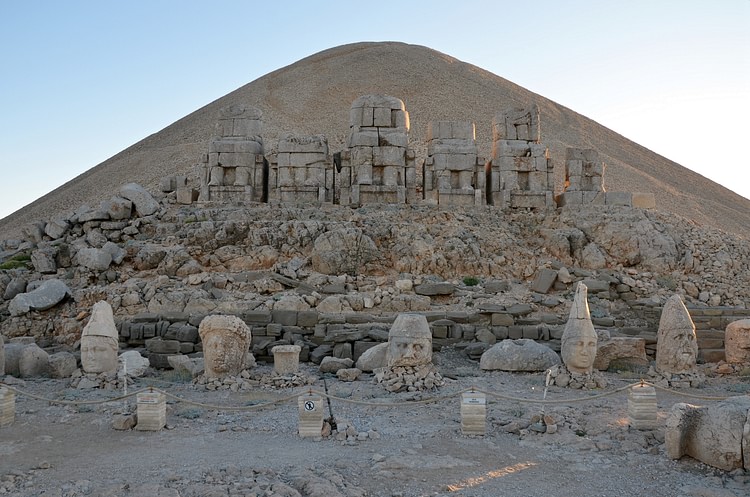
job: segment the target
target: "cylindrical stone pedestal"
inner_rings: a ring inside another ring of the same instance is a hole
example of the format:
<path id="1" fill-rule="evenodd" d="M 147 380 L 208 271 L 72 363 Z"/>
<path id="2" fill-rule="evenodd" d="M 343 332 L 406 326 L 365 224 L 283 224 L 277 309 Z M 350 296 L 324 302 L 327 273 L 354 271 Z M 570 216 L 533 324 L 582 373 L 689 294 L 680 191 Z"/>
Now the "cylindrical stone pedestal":
<path id="1" fill-rule="evenodd" d="M 655 388 L 648 385 L 636 385 L 629 390 L 628 403 L 628 411 L 629 425 L 634 428 L 640 430 L 651 430 L 657 428 L 657 402 Z"/>
<path id="2" fill-rule="evenodd" d="M 486 398 L 485 394 L 477 392 L 463 392 L 461 399 L 461 405 L 460 409 L 461 417 L 461 430 L 464 435 L 485 435 L 486 431 Z"/>
<path id="3" fill-rule="evenodd" d="M 306 394 L 298 397 L 299 423 L 299 435 L 302 437 L 312 437 L 314 438 L 321 437 L 323 425 L 324 411 L 323 399 L 319 395 Z"/>
<path id="4" fill-rule="evenodd" d="M 271 351 L 274 358 L 274 372 L 281 375 L 292 374 L 297 373 L 299 369 L 299 355 L 302 348 L 298 345 L 278 345 L 273 347 Z"/>
<path id="5" fill-rule="evenodd" d="M 750 363 L 750 319 L 744 319 L 729 323 L 725 331 L 725 358 L 727 363 Z"/>
<path id="6" fill-rule="evenodd" d="M 5 387 L 0 387 L 0 427 L 10 426 L 14 422 L 15 414 L 15 392 Z"/>
<path id="7" fill-rule="evenodd" d="M 137 394 L 137 421 L 136 430 L 147 431 L 160 431 L 166 424 L 166 398 L 163 393 L 154 392 L 144 393 Z"/>

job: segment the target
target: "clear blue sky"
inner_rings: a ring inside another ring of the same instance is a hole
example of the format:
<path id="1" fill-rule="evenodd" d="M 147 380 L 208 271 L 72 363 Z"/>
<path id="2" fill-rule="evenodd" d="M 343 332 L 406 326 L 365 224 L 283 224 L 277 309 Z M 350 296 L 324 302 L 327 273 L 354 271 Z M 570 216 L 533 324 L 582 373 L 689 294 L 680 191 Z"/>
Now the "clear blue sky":
<path id="1" fill-rule="evenodd" d="M 750 0 L 601 0 L 473 1 L 281 2 L 165 0 L 137 1 L 0 1 L 0 219 L 138 141 L 221 96 L 269 72 L 324 49 L 352 42 L 392 40 L 424 45 L 483 68 L 575 110 L 649 148 L 750 198 L 750 124 Z"/>

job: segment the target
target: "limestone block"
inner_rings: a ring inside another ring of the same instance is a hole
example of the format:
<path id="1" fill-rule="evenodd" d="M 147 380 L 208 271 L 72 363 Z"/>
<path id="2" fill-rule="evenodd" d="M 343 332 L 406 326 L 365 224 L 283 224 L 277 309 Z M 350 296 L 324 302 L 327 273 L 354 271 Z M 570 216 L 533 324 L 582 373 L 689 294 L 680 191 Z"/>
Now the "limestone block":
<path id="1" fill-rule="evenodd" d="M 406 149 L 408 146 L 408 135 L 403 131 L 399 129 L 392 129 L 382 128 L 378 130 L 378 141 L 375 145 L 399 147 Z"/>
<path id="2" fill-rule="evenodd" d="M 378 107 L 373 109 L 373 126 L 380 127 L 393 127 L 391 119 L 391 109 L 389 108 Z"/>
<path id="3" fill-rule="evenodd" d="M 644 193 L 632 192 L 632 207 L 636 208 L 651 209 L 656 208 L 656 204 L 655 197 L 653 193 Z"/>
<path id="4" fill-rule="evenodd" d="M 609 339 L 601 341 L 597 345 L 596 357 L 594 363 L 594 368 L 598 370 L 606 370 L 609 366 L 611 362 L 617 359 L 626 359 L 647 366 L 649 361 L 645 348 L 645 339 L 636 337 L 613 337 Z"/>
<path id="5" fill-rule="evenodd" d="M 376 369 L 384 367 L 387 365 L 387 357 L 388 343 L 380 343 L 365 350 L 359 357 L 356 362 L 356 368 L 366 372 L 371 372 Z"/>
<path id="6" fill-rule="evenodd" d="M 49 373 L 50 377 L 55 378 L 69 378 L 77 370 L 77 362 L 75 356 L 68 352 L 62 351 L 49 355 L 48 359 Z"/>
<path id="7" fill-rule="evenodd" d="M 61 238 L 67 231 L 70 225 L 68 221 L 64 219 L 55 219 L 48 222 L 45 226 L 44 232 L 51 238 L 56 239 Z"/>
<path id="8" fill-rule="evenodd" d="M 351 149 L 351 166 L 355 168 L 359 166 L 367 164 L 372 165 L 373 161 L 373 147 L 356 147 Z"/>
<path id="9" fill-rule="evenodd" d="M 263 130 L 262 121 L 255 119 L 232 119 L 232 136 L 241 137 L 247 137 L 260 136 Z"/>
<path id="10" fill-rule="evenodd" d="M 0 428 L 8 426 L 14 422 L 15 416 L 15 392 L 4 386 L 0 386 Z"/>
<path id="11" fill-rule="evenodd" d="M 6 300 L 11 300 L 17 295 L 25 292 L 27 284 L 27 280 L 23 277 L 17 276 L 10 280 L 5 289 L 2 297 Z"/>
<path id="12" fill-rule="evenodd" d="M 283 375 L 292 374 L 298 372 L 299 368 L 299 357 L 301 349 L 301 346 L 297 345 L 276 345 L 271 350 L 274 360 L 274 371 L 276 374 Z"/>
<path id="13" fill-rule="evenodd" d="M 461 396 L 461 404 L 460 408 L 461 420 L 461 430 L 464 435 L 485 435 L 486 431 L 486 395 L 479 392 L 464 392 Z"/>
<path id="14" fill-rule="evenodd" d="M 167 357 L 168 364 L 179 374 L 188 376 L 194 378 L 204 373 L 204 362 L 203 358 L 193 358 L 183 355 L 171 355 Z"/>
<path id="15" fill-rule="evenodd" d="M 512 191 L 510 194 L 510 206 L 514 208 L 529 208 L 542 209 L 554 206 L 554 203 L 552 199 L 552 191 L 544 192 L 518 192 Z"/>
<path id="16" fill-rule="evenodd" d="M 176 190 L 176 200 L 178 204 L 185 205 L 189 205 L 197 201 L 199 196 L 199 192 L 195 189 L 190 187 L 181 187 Z"/>
<path id="17" fill-rule="evenodd" d="M 31 255 L 31 262 L 37 272 L 44 274 L 54 274 L 57 270 L 57 265 L 55 259 L 57 250 L 53 247 L 47 246 L 43 246 L 38 249 L 33 251 Z"/>
<path id="18" fill-rule="evenodd" d="M 496 157 L 524 157 L 531 156 L 530 144 L 526 141 L 522 140 L 502 140 L 495 143 L 493 155 Z"/>
<path id="19" fill-rule="evenodd" d="M 55 306 L 72 293 L 67 285 L 62 281 L 57 279 L 46 280 L 35 289 L 33 291 L 16 295 L 11 301 L 7 308 L 12 316 L 19 316 L 33 310 L 43 311 Z"/>
<path id="20" fill-rule="evenodd" d="M 738 469 L 750 470 L 750 460 L 745 456 L 743 460 L 743 447 L 750 445 L 747 440 L 750 435 L 750 396 L 738 396 L 707 407 L 701 407 L 683 403 L 678 403 L 673 406 L 666 420 L 665 443 L 667 453 L 670 458 L 677 459 L 687 455 L 706 464 L 727 471 Z"/>
<path id="21" fill-rule="evenodd" d="M 137 350 L 129 350 L 119 355 L 118 360 L 119 365 L 118 372 L 118 376 L 122 376 L 126 375 L 134 378 L 144 376 L 150 365 L 149 359 L 142 356 Z"/>
<path id="22" fill-rule="evenodd" d="M 401 147 L 385 146 L 380 146 L 372 148 L 373 156 L 373 165 L 386 166 L 392 166 L 405 167 L 406 165 L 405 149 Z"/>
<path id="23" fill-rule="evenodd" d="M 131 201 L 136 211 L 139 216 L 148 216 L 153 214 L 159 210 L 159 203 L 141 186 L 135 183 L 130 183 L 120 187 L 118 195 Z"/>
<path id="24" fill-rule="evenodd" d="M 342 369 L 346 369 L 350 368 L 354 365 L 354 361 L 350 358 L 341 358 L 329 356 L 323 358 L 320 364 L 319 368 L 322 373 L 335 373 Z"/>
<path id="25" fill-rule="evenodd" d="M 731 322 L 726 328 L 725 333 L 725 355 L 727 363 L 750 363 L 750 318 Z"/>
<path id="26" fill-rule="evenodd" d="M 414 292 L 419 295 L 433 296 L 442 295 L 451 295 L 454 293 L 455 289 L 454 285 L 449 282 L 426 282 L 414 287 Z"/>
<path id="27" fill-rule="evenodd" d="M 307 394 L 298 397 L 298 402 L 299 424 L 298 430 L 299 436 L 305 438 L 309 437 L 314 438 L 318 438 L 322 436 L 324 411 L 325 409 L 322 398 L 319 395 Z"/>
<path id="28" fill-rule="evenodd" d="M 137 424 L 135 429 L 141 431 L 158 431 L 165 427 L 166 423 L 166 398 L 164 394 L 157 392 L 142 392 L 137 395 Z"/>
<path id="29" fill-rule="evenodd" d="M 482 354 L 480 361 L 480 369 L 485 370 L 524 371 L 543 371 L 553 366 L 561 363 L 560 358 L 551 348 L 529 339 L 519 339 L 515 340 L 504 340 L 497 343 Z"/>
<path id="30" fill-rule="evenodd" d="M 89 247 L 79 249 L 73 261 L 78 265 L 82 266 L 95 271 L 104 271 L 108 269 L 112 261 L 112 255 L 107 251 L 102 249 Z"/>
<path id="31" fill-rule="evenodd" d="M 567 190 L 561 194 L 557 198 L 557 205 L 560 207 L 577 207 L 583 205 L 583 192 Z"/>
<path id="32" fill-rule="evenodd" d="M 615 205 L 619 206 L 632 207 L 632 193 L 628 192 L 605 192 L 605 201 L 606 205 Z"/>
<path id="33" fill-rule="evenodd" d="M 49 354 L 35 344 L 29 344 L 22 347 L 18 359 L 18 367 L 19 375 L 21 378 L 47 376 L 49 373 Z"/>
<path id="34" fill-rule="evenodd" d="M 557 271 L 543 267 L 537 274 L 531 286 L 532 291 L 545 294 L 548 293 L 554 284 L 557 277 Z"/>
<path id="35" fill-rule="evenodd" d="M 655 387 L 648 385 L 635 385 L 629 389 L 628 402 L 628 417 L 629 425 L 634 428 L 640 430 L 652 430 L 658 428 L 657 413 L 657 401 Z"/>

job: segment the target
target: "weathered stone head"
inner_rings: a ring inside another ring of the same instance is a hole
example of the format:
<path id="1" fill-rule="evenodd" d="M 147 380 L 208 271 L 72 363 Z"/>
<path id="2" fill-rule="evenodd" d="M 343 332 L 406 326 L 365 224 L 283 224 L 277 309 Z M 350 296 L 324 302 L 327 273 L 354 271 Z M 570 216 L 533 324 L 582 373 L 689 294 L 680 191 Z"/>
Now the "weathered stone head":
<path id="1" fill-rule="evenodd" d="M 239 374 L 246 366 L 246 358 L 252 337 L 250 329 L 241 319 L 235 316 L 213 315 L 203 319 L 199 326 L 199 333 L 203 346 L 205 375 L 212 378 L 219 378 Z"/>
<path id="2" fill-rule="evenodd" d="M 418 366 L 431 363 L 432 357 L 432 335 L 426 317 L 422 315 L 405 313 L 398 315 L 389 332 L 387 362 L 387 367 L 408 366 Z"/>
<path id="3" fill-rule="evenodd" d="M 725 355 L 727 363 L 750 363 L 750 318 L 731 322 L 726 328 L 725 335 Z M 2 369 L 0 366 L 0 373 Z"/>
<path id="4" fill-rule="evenodd" d="M 84 371 L 90 373 L 113 372 L 118 369 L 118 333 L 114 321 L 112 307 L 105 301 L 100 301 L 93 305 L 91 317 L 82 332 L 80 348 L 81 354 L 81 364 Z"/>
<path id="5" fill-rule="evenodd" d="M 655 367 L 658 372 L 675 374 L 693 372 L 696 368 L 698 348 L 694 324 L 680 296 L 674 294 L 665 304 L 662 310 L 657 336 L 657 346 Z"/>
<path id="6" fill-rule="evenodd" d="M 596 354 L 598 337 L 591 321 L 587 299 L 587 286 L 579 282 L 570 313 L 561 341 L 561 354 L 563 362 L 570 372 L 582 374 L 591 374 Z"/>

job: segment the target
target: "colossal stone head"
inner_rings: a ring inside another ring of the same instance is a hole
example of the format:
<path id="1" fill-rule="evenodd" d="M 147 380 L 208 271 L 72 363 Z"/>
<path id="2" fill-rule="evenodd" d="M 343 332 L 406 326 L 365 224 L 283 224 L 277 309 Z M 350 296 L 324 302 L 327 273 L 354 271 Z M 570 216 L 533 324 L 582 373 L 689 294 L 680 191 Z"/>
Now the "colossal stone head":
<path id="1" fill-rule="evenodd" d="M 431 363 L 432 357 L 432 335 L 426 317 L 421 314 L 398 314 L 389 332 L 387 362 L 387 367 L 408 366 L 418 366 Z"/>
<path id="2" fill-rule="evenodd" d="M 93 306 L 90 320 L 83 329 L 80 346 L 82 367 L 85 372 L 91 373 L 114 372 L 118 367 L 118 333 L 114 321 L 112 307 L 105 301 L 99 301 Z"/>
<path id="3" fill-rule="evenodd" d="M 679 295 L 673 295 L 665 304 L 662 310 L 657 336 L 657 346 L 655 367 L 658 372 L 675 374 L 693 372 L 696 368 L 698 348 L 694 324 L 682 300 Z"/>
<path id="4" fill-rule="evenodd" d="M 579 283 L 576 292 L 570 314 L 563 333 L 561 343 L 561 354 L 563 362 L 570 372 L 582 374 L 591 374 L 596 354 L 598 337 L 591 321 L 587 300 L 587 288 L 583 283 Z"/>
<path id="5" fill-rule="evenodd" d="M 203 345 L 204 363 L 204 373 L 207 377 L 218 378 L 239 374 L 246 366 L 246 357 L 252 338 L 250 329 L 241 319 L 235 316 L 213 315 L 204 318 L 199 325 L 199 333 Z"/>

